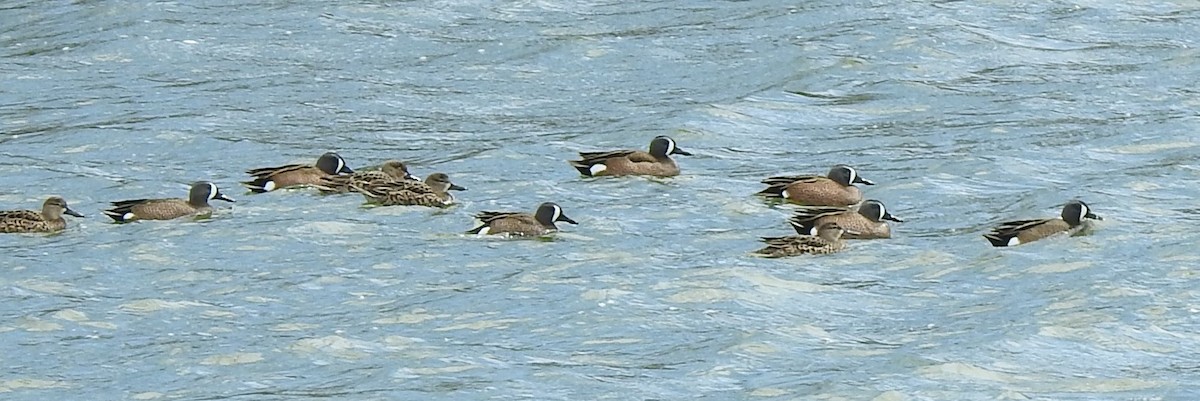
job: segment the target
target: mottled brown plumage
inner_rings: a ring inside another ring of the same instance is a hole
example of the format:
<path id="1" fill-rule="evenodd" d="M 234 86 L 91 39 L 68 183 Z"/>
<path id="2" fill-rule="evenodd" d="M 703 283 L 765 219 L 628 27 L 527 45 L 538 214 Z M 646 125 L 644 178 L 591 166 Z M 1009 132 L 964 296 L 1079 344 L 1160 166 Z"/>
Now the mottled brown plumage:
<path id="1" fill-rule="evenodd" d="M 678 175 L 680 171 L 675 161 L 670 158 L 670 154 L 692 155 L 678 148 L 674 140 L 665 136 L 660 136 L 651 141 L 649 152 L 633 150 L 622 150 L 602 152 L 579 152 L 581 159 L 568 162 L 584 176 L 612 176 L 635 175 L 660 176 L 673 176 Z"/>
<path id="2" fill-rule="evenodd" d="M 994 247 L 1014 246 L 1038 240 L 1064 232 L 1068 235 L 1074 235 L 1090 226 L 1088 219 L 1102 220 L 1099 216 L 1095 215 L 1083 201 L 1074 200 L 1064 205 L 1060 218 L 1012 221 L 1003 223 L 984 236 Z"/>
<path id="3" fill-rule="evenodd" d="M 845 244 L 841 237 L 846 231 L 834 221 L 820 225 L 818 235 L 806 235 L 779 237 L 763 237 L 762 241 L 766 243 L 766 247 L 754 252 L 767 257 L 778 257 L 793 256 L 805 254 L 828 254 L 838 252 L 845 248 Z"/>
<path id="4" fill-rule="evenodd" d="M 356 191 L 362 193 L 368 202 L 384 206 L 419 206 L 444 207 L 453 204 L 454 198 L 448 191 L 453 190 L 462 191 L 467 189 L 452 183 L 447 175 L 443 173 L 434 173 L 427 177 L 424 182 L 403 179 L 380 182 L 364 183 L 360 185 L 351 184 Z"/>
<path id="5" fill-rule="evenodd" d="M 799 235 L 817 235 L 816 228 L 827 222 L 835 222 L 848 231 L 841 237 L 847 239 L 867 239 L 890 238 L 890 227 L 884 220 L 899 222 L 904 221 L 892 215 L 879 200 L 867 200 L 855 210 L 850 208 L 842 207 L 803 207 L 797 210 L 789 222 Z"/>
<path id="6" fill-rule="evenodd" d="M 41 211 L 23 210 L 0 211 L 0 233 L 19 233 L 52 232 L 60 231 L 66 228 L 66 223 L 63 214 L 79 217 L 85 217 L 70 208 L 62 197 L 52 196 L 45 200 Z"/>
<path id="7" fill-rule="evenodd" d="M 492 234 L 503 234 L 523 236 L 542 236 L 558 230 L 555 223 L 560 221 L 572 224 L 578 224 L 565 215 L 558 204 L 547 202 L 540 205 L 534 214 L 515 212 L 481 212 L 476 216 L 483 224 L 467 232 L 471 234 L 487 235 Z"/>
<path id="8" fill-rule="evenodd" d="M 836 165 L 824 176 L 811 175 L 797 176 L 779 176 L 767 178 L 761 182 L 769 186 L 756 194 L 770 198 L 776 198 L 803 205 L 818 206 L 847 206 L 856 204 L 862 201 L 862 192 L 852 184 L 874 185 L 874 183 L 859 176 L 854 168 L 846 165 Z"/>
<path id="9" fill-rule="evenodd" d="M 189 216 L 209 216 L 213 210 L 208 201 L 215 199 L 230 202 L 235 201 L 221 193 L 215 184 L 201 181 L 193 184 L 189 192 L 189 199 L 170 198 L 160 199 L 138 199 L 112 202 L 113 207 L 103 213 L 117 222 L 127 222 L 137 220 L 166 220 Z"/>
<path id="10" fill-rule="evenodd" d="M 390 160 L 385 162 L 380 166 L 380 170 L 359 171 L 346 175 L 330 175 L 320 178 L 319 183 L 314 185 L 321 193 L 328 194 L 336 193 L 357 192 L 356 187 L 366 187 L 397 180 L 417 180 L 412 177 L 403 163 L 397 160 Z"/>
<path id="11" fill-rule="evenodd" d="M 300 186 L 320 184 L 323 177 L 342 174 L 350 174 L 354 171 L 346 166 L 344 159 L 339 155 L 333 152 L 329 152 L 322 155 L 314 165 L 308 165 L 294 164 L 275 167 L 259 168 L 246 171 L 255 179 L 241 183 L 253 192 L 258 193 L 267 192 L 277 189 Z"/>

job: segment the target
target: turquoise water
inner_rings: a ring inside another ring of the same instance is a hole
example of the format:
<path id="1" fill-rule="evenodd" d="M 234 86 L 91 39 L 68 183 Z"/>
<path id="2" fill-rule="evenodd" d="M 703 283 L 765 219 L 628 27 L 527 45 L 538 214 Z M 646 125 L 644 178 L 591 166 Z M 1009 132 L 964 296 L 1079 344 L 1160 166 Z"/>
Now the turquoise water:
<path id="1" fill-rule="evenodd" d="M 1192 400 L 1200 393 L 1195 264 L 1198 157 L 1196 3 L 829 2 L 787 6 L 774 2 L 430 2 L 154 3 L 26 1 L 0 5 L 0 205 L 4 209 L 35 208 L 50 194 L 62 195 L 82 214 L 62 234 L 0 236 L 0 399 L 599 399 L 1092 400 Z M 853 242 L 844 254 L 771 260 L 750 256 L 760 236 L 787 235 L 789 208 L 753 197 L 765 176 L 822 172 L 846 162 L 877 184 L 863 189 L 907 221 L 894 226 L 895 239 Z M 466 188 L 457 206 L 447 209 L 365 207 L 360 196 L 321 196 L 305 189 L 250 196 L 237 186 L 250 168 L 311 161 L 333 149 L 357 169 L 400 158 L 419 176 L 441 171 Z M 671 179 L 583 179 L 566 163 L 576 152 L 645 147 L 655 135 L 671 135 L 693 157 L 677 157 L 684 174 Z M 129 198 L 183 196 L 192 180 L 213 180 L 239 202 L 221 203 L 213 219 L 112 225 L 100 212 L 109 202 Z M 1003 220 L 1056 216 L 1064 201 L 1083 198 L 1104 220 L 1091 236 L 1048 240 L 1010 249 L 992 249 L 980 235 Z M 481 210 L 531 211 L 544 200 L 558 202 L 575 221 L 550 241 L 517 241 L 463 236 Z"/>

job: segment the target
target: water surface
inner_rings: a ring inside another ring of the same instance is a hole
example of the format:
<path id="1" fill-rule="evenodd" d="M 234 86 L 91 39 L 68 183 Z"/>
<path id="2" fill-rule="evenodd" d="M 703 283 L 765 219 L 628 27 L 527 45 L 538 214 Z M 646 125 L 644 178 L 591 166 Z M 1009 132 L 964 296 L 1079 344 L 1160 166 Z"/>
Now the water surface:
<path id="1" fill-rule="evenodd" d="M 755 0 L 736 2 L 239 2 L 235 3 L 9 2 L 0 34 L 0 206 L 33 209 L 49 194 L 61 194 L 86 217 L 59 235 L 5 235 L 0 280 L 0 391 L 5 399 L 620 399 L 836 399 L 857 400 L 1132 399 L 1189 400 L 1198 397 L 1196 256 L 1197 102 L 1196 3 L 829 2 L 795 5 Z M 754 198 L 767 175 L 821 173 L 844 162 L 878 184 L 863 189 L 905 219 L 891 240 L 853 242 L 844 254 L 771 260 L 750 256 L 760 236 L 787 235 L 790 208 Z M 306 189 L 250 196 L 237 186 L 249 168 L 310 161 L 334 149 L 358 169 L 401 158 L 418 175 L 444 171 L 467 190 L 450 209 L 364 207 L 360 196 L 320 196 Z M 566 163 L 576 152 L 645 147 L 655 135 L 670 135 L 695 156 L 678 158 L 684 174 L 670 179 L 582 179 Z M 211 179 L 237 199 L 208 220 L 111 224 L 100 212 L 109 202 L 129 198 L 183 196 L 190 181 Z M 1064 201 L 1085 199 L 1104 220 L 1093 234 L 995 250 L 979 235 L 1003 220 L 1057 216 Z M 464 236 L 480 210 L 530 211 L 542 201 L 557 201 L 578 224 L 548 241 L 518 241 Z"/>

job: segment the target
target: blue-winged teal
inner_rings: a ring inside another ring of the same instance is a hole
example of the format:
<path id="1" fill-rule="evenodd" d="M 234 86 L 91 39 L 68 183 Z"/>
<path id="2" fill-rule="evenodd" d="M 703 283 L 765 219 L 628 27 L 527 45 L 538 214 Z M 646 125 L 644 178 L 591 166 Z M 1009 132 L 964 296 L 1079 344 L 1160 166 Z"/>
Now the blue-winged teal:
<path id="1" fill-rule="evenodd" d="M 241 183 L 253 192 L 258 193 L 268 192 L 277 189 L 290 187 L 320 184 L 321 178 L 333 175 L 353 173 L 341 156 L 333 152 L 328 152 L 319 157 L 315 165 L 307 165 L 295 164 L 273 167 L 252 169 L 247 171 L 255 179 Z"/>
<path id="2" fill-rule="evenodd" d="M 829 222 L 821 225 L 817 235 L 806 235 L 779 237 L 765 237 L 761 240 L 768 245 L 754 253 L 770 257 L 778 257 L 793 256 L 805 254 L 828 254 L 838 252 L 845 248 L 845 244 L 841 237 L 844 233 L 851 232 L 844 229 L 835 222 Z"/>
<path id="3" fill-rule="evenodd" d="M 1007 221 L 983 236 L 995 247 L 1013 246 L 1038 240 L 1056 234 L 1065 232 L 1069 235 L 1074 235 L 1090 226 L 1088 219 L 1102 220 L 1099 216 L 1095 215 L 1085 203 L 1076 199 L 1065 204 L 1061 213 L 1061 218 L 1055 218 L 1032 220 Z"/>
<path id="4" fill-rule="evenodd" d="M 476 215 L 476 218 L 482 221 L 482 225 L 471 230 L 467 233 L 480 235 L 497 234 L 505 234 L 521 236 L 541 236 L 558 230 L 555 222 L 577 223 L 565 215 L 559 205 L 549 202 L 541 203 L 534 214 L 514 212 L 482 212 Z"/>
<path id="5" fill-rule="evenodd" d="M 44 201 L 41 212 L 26 210 L 0 211 L 0 233 L 19 233 L 54 232 L 64 230 L 67 224 L 62 214 L 83 218 L 85 216 L 70 209 L 63 197 L 53 196 Z"/>
<path id="6" fill-rule="evenodd" d="M 879 200 L 866 200 L 855 210 L 843 207 L 802 207 L 796 211 L 789 221 L 798 234 L 807 235 L 816 235 L 818 226 L 828 222 L 835 222 L 848 231 L 842 238 L 851 239 L 863 239 L 890 238 L 890 227 L 884 220 L 899 222 L 903 220 L 891 214 Z"/>
<path id="7" fill-rule="evenodd" d="M 633 150 L 622 150 L 603 152 L 579 152 L 581 159 L 568 162 L 583 175 L 591 177 L 602 176 L 644 175 L 653 176 L 674 176 L 679 174 L 679 169 L 675 161 L 670 158 L 670 154 L 688 155 L 692 154 L 678 148 L 674 140 L 665 136 L 658 136 L 651 141 L 649 152 Z"/>
<path id="8" fill-rule="evenodd" d="M 210 182 L 201 181 L 191 185 L 188 200 L 176 198 L 154 199 L 140 199 L 112 202 L 113 208 L 104 211 L 103 213 L 119 223 L 137 220 L 166 220 L 189 216 L 196 216 L 200 217 L 211 215 L 213 209 L 209 204 L 209 200 L 235 201 L 220 192 L 216 185 Z"/>
<path id="9" fill-rule="evenodd" d="M 846 206 L 856 204 L 862 201 L 862 192 L 852 184 L 874 185 L 874 183 L 859 176 L 855 169 L 849 166 L 839 164 L 830 169 L 826 176 L 809 175 L 801 176 L 780 176 L 767 178 L 761 182 L 769 186 L 757 194 L 771 198 L 779 198 L 798 204 L 814 206 Z"/>
<path id="10" fill-rule="evenodd" d="M 454 198 L 448 191 L 452 190 L 463 191 L 467 189 L 452 183 L 447 175 L 443 173 L 434 173 L 427 177 L 424 182 L 402 179 L 383 182 L 374 182 L 361 185 L 351 184 L 354 189 L 363 194 L 369 202 L 383 206 L 420 206 L 443 207 L 453 204 Z"/>
<path id="11" fill-rule="evenodd" d="M 397 160 L 390 160 L 383 163 L 379 170 L 359 171 L 346 175 L 329 175 L 321 178 L 318 184 L 314 185 L 322 194 L 357 192 L 354 187 L 367 187 L 375 184 L 397 180 L 418 180 L 409 173 L 405 164 Z"/>

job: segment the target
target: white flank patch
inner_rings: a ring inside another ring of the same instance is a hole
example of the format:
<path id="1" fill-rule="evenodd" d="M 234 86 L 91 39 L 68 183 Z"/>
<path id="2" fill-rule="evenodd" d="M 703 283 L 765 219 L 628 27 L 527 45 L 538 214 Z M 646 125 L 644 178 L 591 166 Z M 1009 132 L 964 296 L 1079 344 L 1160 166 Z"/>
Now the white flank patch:
<path id="1" fill-rule="evenodd" d="M 781 189 L 781 197 L 785 199 L 789 199 L 790 197 L 789 193 L 787 191 L 785 187 L 782 191 Z"/>
<path id="2" fill-rule="evenodd" d="M 123 214 L 122 216 L 122 220 L 131 220 L 135 218 L 136 217 L 134 213 L 130 212 Z"/>
<path id="3" fill-rule="evenodd" d="M 818 230 L 816 226 L 813 226 L 809 231 L 809 235 L 813 235 L 814 236 L 818 235 Z"/>
<path id="4" fill-rule="evenodd" d="M 593 165 L 589 167 L 589 171 L 592 175 L 596 175 L 607 170 L 607 169 L 606 165 L 602 163 L 598 163 Z"/>
<path id="5" fill-rule="evenodd" d="M 485 226 L 479 230 L 477 234 L 480 235 L 485 235 L 489 234 L 490 230 L 490 226 Z"/>
<path id="6" fill-rule="evenodd" d="M 1014 246 L 1022 244 L 1018 237 L 1013 237 L 1008 241 L 1007 246 Z"/>
<path id="7" fill-rule="evenodd" d="M 274 181 L 273 180 L 271 181 L 267 181 L 263 188 L 264 191 L 272 191 L 276 189 L 276 185 Z"/>

